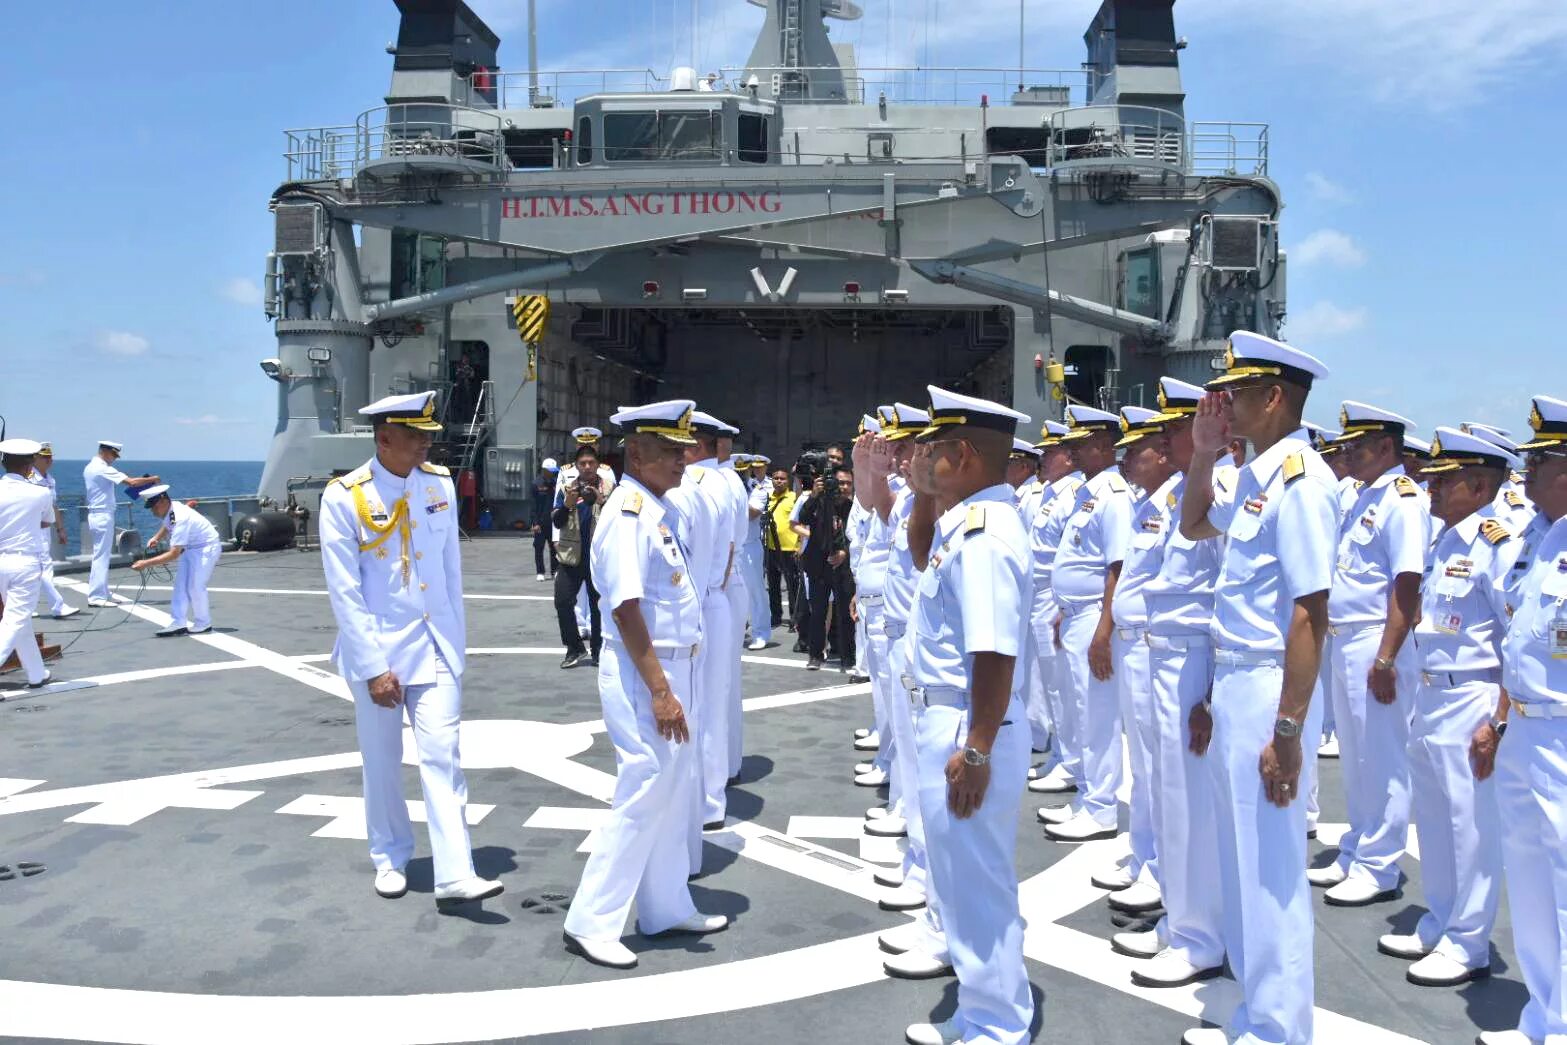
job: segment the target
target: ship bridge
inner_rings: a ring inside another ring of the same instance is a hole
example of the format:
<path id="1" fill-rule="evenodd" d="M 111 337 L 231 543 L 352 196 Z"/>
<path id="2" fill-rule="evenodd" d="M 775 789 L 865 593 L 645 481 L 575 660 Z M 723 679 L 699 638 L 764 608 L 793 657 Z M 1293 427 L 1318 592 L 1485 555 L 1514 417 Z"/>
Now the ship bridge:
<path id="1" fill-rule="evenodd" d="M 1010 402 L 1042 422 L 1072 399 L 1108 406 L 1151 400 L 1161 372 L 1204 379 L 1231 328 L 1275 331 L 1283 315 L 1283 258 L 1277 242 L 1278 190 L 1267 177 L 1267 126 L 1187 120 L 1168 0 L 1106 0 L 1087 36 L 1090 59 L 1080 70 L 867 69 L 807 34 L 792 51 L 772 34 L 791 19 L 842 17 L 849 9 L 828 0 L 776 0 L 749 64 L 699 76 L 696 70 L 562 70 L 519 73 L 498 68 L 495 37 L 462 2 L 406 1 L 387 102 L 342 125 L 285 132 L 286 178 L 272 199 L 278 230 L 265 285 L 280 348 L 268 374 L 279 383 L 279 430 L 262 487 L 276 497 L 289 477 L 317 481 L 367 455 L 353 412 L 368 399 L 394 391 L 440 389 L 454 434 L 449 461 L 478 475 L 485 500 L 513 516 L 539 459 L 566 451 L 571 427 L 603 423 L 620 403 L 686 395 L 746 429 L 740 445 L 786 461 L 804 447 L 848 436 L 857 417 L 874 402 L 919 401 L 928 381 Z M 510 306 L 531 295 L 553 305 L 539 344 L 520 342 Z"/>

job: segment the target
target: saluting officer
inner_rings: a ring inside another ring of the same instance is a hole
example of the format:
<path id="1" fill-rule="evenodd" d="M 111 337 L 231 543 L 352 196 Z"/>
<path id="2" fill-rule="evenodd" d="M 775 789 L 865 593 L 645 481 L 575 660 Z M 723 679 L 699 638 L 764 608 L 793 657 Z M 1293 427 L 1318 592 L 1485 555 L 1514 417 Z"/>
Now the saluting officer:
<path id="1" fill-rule="evenodd" d="M 1518 448 L 1527 455 L 1526 491 L 1547 526 L 1527 559 L 1520 559 L 1524 574 L 1506 595 L 1511 617 L 1502 646 L 1503 690 L 1512 713 L 1506 737 L 1485 736 L 1482 747 L 1494 750 L 1504 863 L 1515 950 L 1529 998 L 1515 1031 L 1488 1031 L 1478 1036 L 1479 1045 L 1524 1045 L 1567 1040 L 1567 890 L 1567 734 L 1567 521 L 1567 401 L 1544 396 L 1534 397 L 1530 420 L 1533 437 Z"/>
<path id="2" fill-rule="evenodd" d="M 1334 863 L 1308 872 L 1311 883 L 1328 888 L 1326 903 L 1357 907 L 1393 897 L 1400 880 L 1398 861 L 1406 846 L 1410 804 L 1408 753 L 1410 712 L 1418 677 L 1414 647 L 1406 640 L 1418 614 L 1421 582 L 1430 541 L 1428 498 L 1402 466 L 1403 439 L 1412 422 L 1383 408 L 1346 400 L 1341 413 L 1344 434 L 1339 441 L 1361 486 L 1353 504 L 1341 520 L 1329 608 L 1330 629 L 1325 654 L 1324 689 L 1334 706 L 1349 823 Z"/>
<path id="3" fill-rule="evenodd" d="M 1116 794 L 1121 784 L 1123 748 L 1120 711 L 1111 651 L 1112 628 L 1111 603 L 1131 534 L 1132 493 L 1115 465 L 1115 444 L 1121 432 L 1118 415 L 1074 404 L 1065 408 L 1071 431 L 1063 437 L 1086 479 L 1073 493 L 1055 557 L 1052 582 L 1060 612 L 1063 700 L 1073 703 L 1079 734 L 1082 779 L 1073 817 L 1061 823 L 1047 823 L 1045 834 L 1056 841 L 1079 842 L 1112 837 L 1117 833 L 1118 809 Z"/>
<path id="4" fill-rule="evenodd" d="M 414 836 L 401 784 L 404 717 L 412 727 L 429 826 L 437 906 L 499 895 L 503 884 L 475 876 L 465 816 L 467 790 L 459 759 L 459 731 L 466 634 L 454 489 L 447 470 L 426 461 L 433 434 L 442 428 L 435 417 L 434 391 L 388 397 L 364 407 L 359 414 L 373 419 L 376 454 L 366 464 L 332 481 L 321 496 L 320 538 L 325 575 L 339 635 L 332 655 L 354 698 L 357 735 L 363 760 L 366 819 L 377 894 L 396 899 L 408 891 L 405 868 L 414 850 Z"/>
<path id="5" fill-rule="evenodd" d="M 606 729 L 616 751 L 617 777 L 610 818 L 601 829 L 566 918 L 564 937 L 568 950 L 613 969 L 635 967 L 638 957 L 619 941 L 634 899 L 640 933 L 711 933 L 727 927 L 727 916 L 699 914 L 691 898 L 687 877 L 695 869 L 688 856 L 690 786 L 696 755 L 685 710 L 692 704 L 694 657 L 703 632 L 700 598 L 666 495 L 681 483 L 687 447 L 694 446 L 691 400 L 676 400 L 620 409 L 611 421 L 625 433 L 625 476 L 605 505 L 592 543 L 591 566 L 607 608 L 598 684 Z"/>
<path id="6" fill-rule="evenodd" d="M 1338 518 L 1334 475 L 1313 448 L 1300 420 L 1312 381 L 1328 376 L 1325 366 L 1307 353 L 1262 335 L 1237 330 L 1231 337 L 1225 373 L 1210 383 L 1193 426 L 1193 461 L 1182 497 L 1181 532 L 1189 541 L 1228 534 L 1214 605 L 1215 674 L 1211 693 L 1212 739 L 1206 756 L 1215 786 L 1224 948 L 1243 997 L 1227 1027 L 1187 1030 L 1183 1045 L 1308 1045 L 1313 1039 L 1313 913 L 1304 870 L 1306 858 L 1305 808 L 1299 791 L 1303 736 L 1315 739 L 1321 716 L 1313 701 L 1324 638 Z M 1212 458 L 1234 433 L 1251 441 L 1258 455 L 1238 472 L 1233 500 L 1215 499 Z"/>
<path id="7" fill-rule="evenodd" d="M 46 686 L 52 677 L 45 667 L 31 628 L 31 615 L 38 598 L 41 570 L 38 547 L 53 521 L 53 504 L 48 490 L 28 480 L 41 445 L 30 439 L 14 438 L 0 442 L 0 465 L 5 470 L 0 476 L 0 590 L 5 606 L 0 618 L 0 664 L 15 652 L 24 670 L 29 688 Z"/>
<path id="8" fill-rule="evenodd" d="M 1031 769 L 1028 791 L 1051 794 L 1066 794 L 1076 791 L 1081 770 L 1079 726 L 1074 702 L 1062 696 L 1071 689 L 1063 680 L 1064 659 L 1060 654 L 1058 617 L 1060 613 L 1053 586 L 1053 572 L 1059 541 L 1074 504 L 1073 493 L 1085 480 L 1063 438 L 1070 430 L 1067 425 L 1046 419 L 1041 428 L 1041 472 L 1045 484 L 1038 497 L 1038 503 L 1025 522 L 1030 535 L 1033 584 L 1031 619 L 1037 663 L 1029 698 L 1029 719 L 1035 749 L 1049 748 L 1048 768 Z M 1064 822 L 1076 810 L 1065 804 L 1056 820 L 1047 819 L 1047 810 L 1040 810 L 1041 822 Z"/>
<path id="9" fill-rule="evenodd" d="M 1500 890 L 1501 858 L 1498 815 L 1490 773 L 1495 750 L 1484 751 L 1500 705 L 1500 642 L 1507 625 L 1502 586 L 1522 545 L 1500 520 L 1493 501 L 1515 458 L 1482 438 L 1440 426 L 1432 443 L 1433 461 L 1421 471 L 1428 480 L 1433 515 L 1444 524 L 1422 584 L 1422 614 L 1413 634 L 1419 672 L 1409 746 L 1412 812 L 1420 834 L 1422 882 L 1428 909 L 1411 934 L 1384 934 L 1377 946 L 1384 954 L 1414 960 L 1405 976 L 1416 985 L 1453 986 L 1488 973 L 1490 937 Z"/>
<path id="10" fill-rule="evenodd" d="M 168 530 L 168 551 L 136 561 L 131 568 L 139 572 L 151 567 L 177 563 L 170 608 L 171 623 L 156 633 L 158 637 L 205 634 L 212 630 L 207 586 L 222 554 L 221 540 L 214 525 L 193 508 L 182 504 L 176 509 L 165 484 L 146 488 L 141 498 L 151 512 L 162 520 L 162 529 Z"/>
<path id="11" fill-rule="evenodd" d="M 942 1025 L 918 1024 L 907 1028 L 906 1039 L 914 1045 L 975 1041 L 1020 1045 L 1029 1040 L 1033 1001 L 1023 957 L 1015 861 L 1017 821 L 1029 763 L 1030 740 L 1023 709 L 1024 672 L 1017 667 L 1028 637 L 1031 575 L 1028 540 L 1004 476 L 1015 427 L 1030 418 L 999 404 L 931 387 L 930 427 L 921 433 L 912 465 L 912 482 L 930 512 L 910 534 L 916 563 L 924 566 L 914 610 L 910 693 L 923 705 L 916 732 L 920 802 L 929 849 L 931 879 L 941 898 L 941 916 L 958 985 L 956 1014 Z"/>
<path id="12" fill-rule="evenodd" d="M 878 749 L 862 772 L 863 763 L 855 766 L 854 783 L 864 787 L 890 786 L 888 807 L 898 819 L 902 798 L 901 783 L 889 775 L 895 742 L 889 725 L 888 706 L 890 699 L 901 699 L 901 686 L 897 694 L 891 691 L 886 668 L 886 638 L 883 629 L 883 593 L 890 548 L 890 535 L 883 525 L 877 506 L 890 508 L 891 493 L 885 481 L 886 470 L 878 481 L 870 477 L 868 455 L 881 431 L 881 420 L 866 414 L 861 418 L 858 436 L 851 447 L 854 481 L 853 498 L 845 525 L 849 543 L 848 560 L 854 583 L 856 649 L 871 680 L 873 723 L 869 735 L 877 739 Z"/>

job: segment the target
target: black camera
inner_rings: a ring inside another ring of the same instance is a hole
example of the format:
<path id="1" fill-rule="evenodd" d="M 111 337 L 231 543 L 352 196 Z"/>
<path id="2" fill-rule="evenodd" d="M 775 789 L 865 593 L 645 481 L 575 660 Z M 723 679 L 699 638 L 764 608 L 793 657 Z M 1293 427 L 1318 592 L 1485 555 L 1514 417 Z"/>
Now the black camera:
<path id="1" fill-rule="evenodd" d="M 829 462 L 826 452 L 822 450 L 811 450 L 802 453 L 793 466 L 794 474 L 807 482 L 829 471 Z"/>

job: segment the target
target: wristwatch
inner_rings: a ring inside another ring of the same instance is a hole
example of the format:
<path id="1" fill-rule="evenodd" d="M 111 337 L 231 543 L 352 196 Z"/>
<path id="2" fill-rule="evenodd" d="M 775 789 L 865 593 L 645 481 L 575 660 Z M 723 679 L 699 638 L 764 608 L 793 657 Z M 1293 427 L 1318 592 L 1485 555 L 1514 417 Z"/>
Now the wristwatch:
<path id="1" fill-rule="evenodd" d="M 1374 668 L 1381 670 L 1391 670 L 1394 666 L 1395 662 L 1393 658 L 1378 657 L 1374 661 Z"/>
<path id="2" fill-rule="evenodd" d="M 1299 738 L 1301 730 L 1301 724 L 1296 720 L 1288 716 L 1281 715 L 1276 718 L 1274 733 L 1275 735 L 1289 739 Z"/>
<path id="3" fill-rule="evenodd" d="M 976 767 L 985 766 L 990 762 L 991 756 L 972 747 L 965 747 L 963 751 L 963 757 L 965 765 Z"/>
<path id="4" fill-rule="evenodd" d="M 1508 721 L 1499 719 L 1493 716 L 1489 721 L 1491 726 L 1498 736 L 1499 739 L 1504 736 L 1508 726 Z"/>

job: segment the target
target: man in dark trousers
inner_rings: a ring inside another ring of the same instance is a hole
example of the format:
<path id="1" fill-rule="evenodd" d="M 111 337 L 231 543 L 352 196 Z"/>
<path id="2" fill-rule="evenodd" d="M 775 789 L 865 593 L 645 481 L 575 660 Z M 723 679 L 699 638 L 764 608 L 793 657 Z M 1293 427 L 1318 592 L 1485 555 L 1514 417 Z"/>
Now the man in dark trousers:
<path id="1" fill-rule="evenodd" d="M 848 567 L 848 541 L 845 526 L 852 496 L 852 473 L 844 470 L 831 473 L 814 486 L 806 505 L 799 513 L 800 522 L 809 532 L 801 557 L 801 567 L 806 582 L 809 613 L 806 630 L 808 670 L 819 670 L 823 664 L 830 616 L 840 660 L 843 665 L 852 665 L 854 656 L 853 627 L 848 610 L 853 593 L 853 579 Z M 838 608 L 830 614 L 830 604 Z"/>
<path id="2" fill-rule="evenodd" d="M 550 538 L 555 485 L 559 467 L 554 458 L 546 458 L 542 463 L 540 473 L 534 481 L 531 492 L 532 504 L 532 531 L 537 582 L 544 582 L 553 578 L 557 570 L 556 552 Z M 548 560 L 548 572 L 546 572 L 546 556 Z"/>
<path id="3" fill-rule="evenodd" d="M 562 488 L 557 496 L 551 521 L 561 534 L 555 545 L 558 565 L 555 581 L 554 599 L 562 641 L 567 650 L 561 668 L 573 668 L 585 663 L 598 664 L 601 639 L 598 593 L 591 578 L 587 551 L 591 544 L 594 529 L 603 501 L 602 481 L 598 471 L 599 462 L 594 446 L 583 444 L 576 452 L 577 477 Z M 574 607 L 583 584 L 588 587 L 591 625 L 591 654 L 585 650 L 575 618 Z"/>

